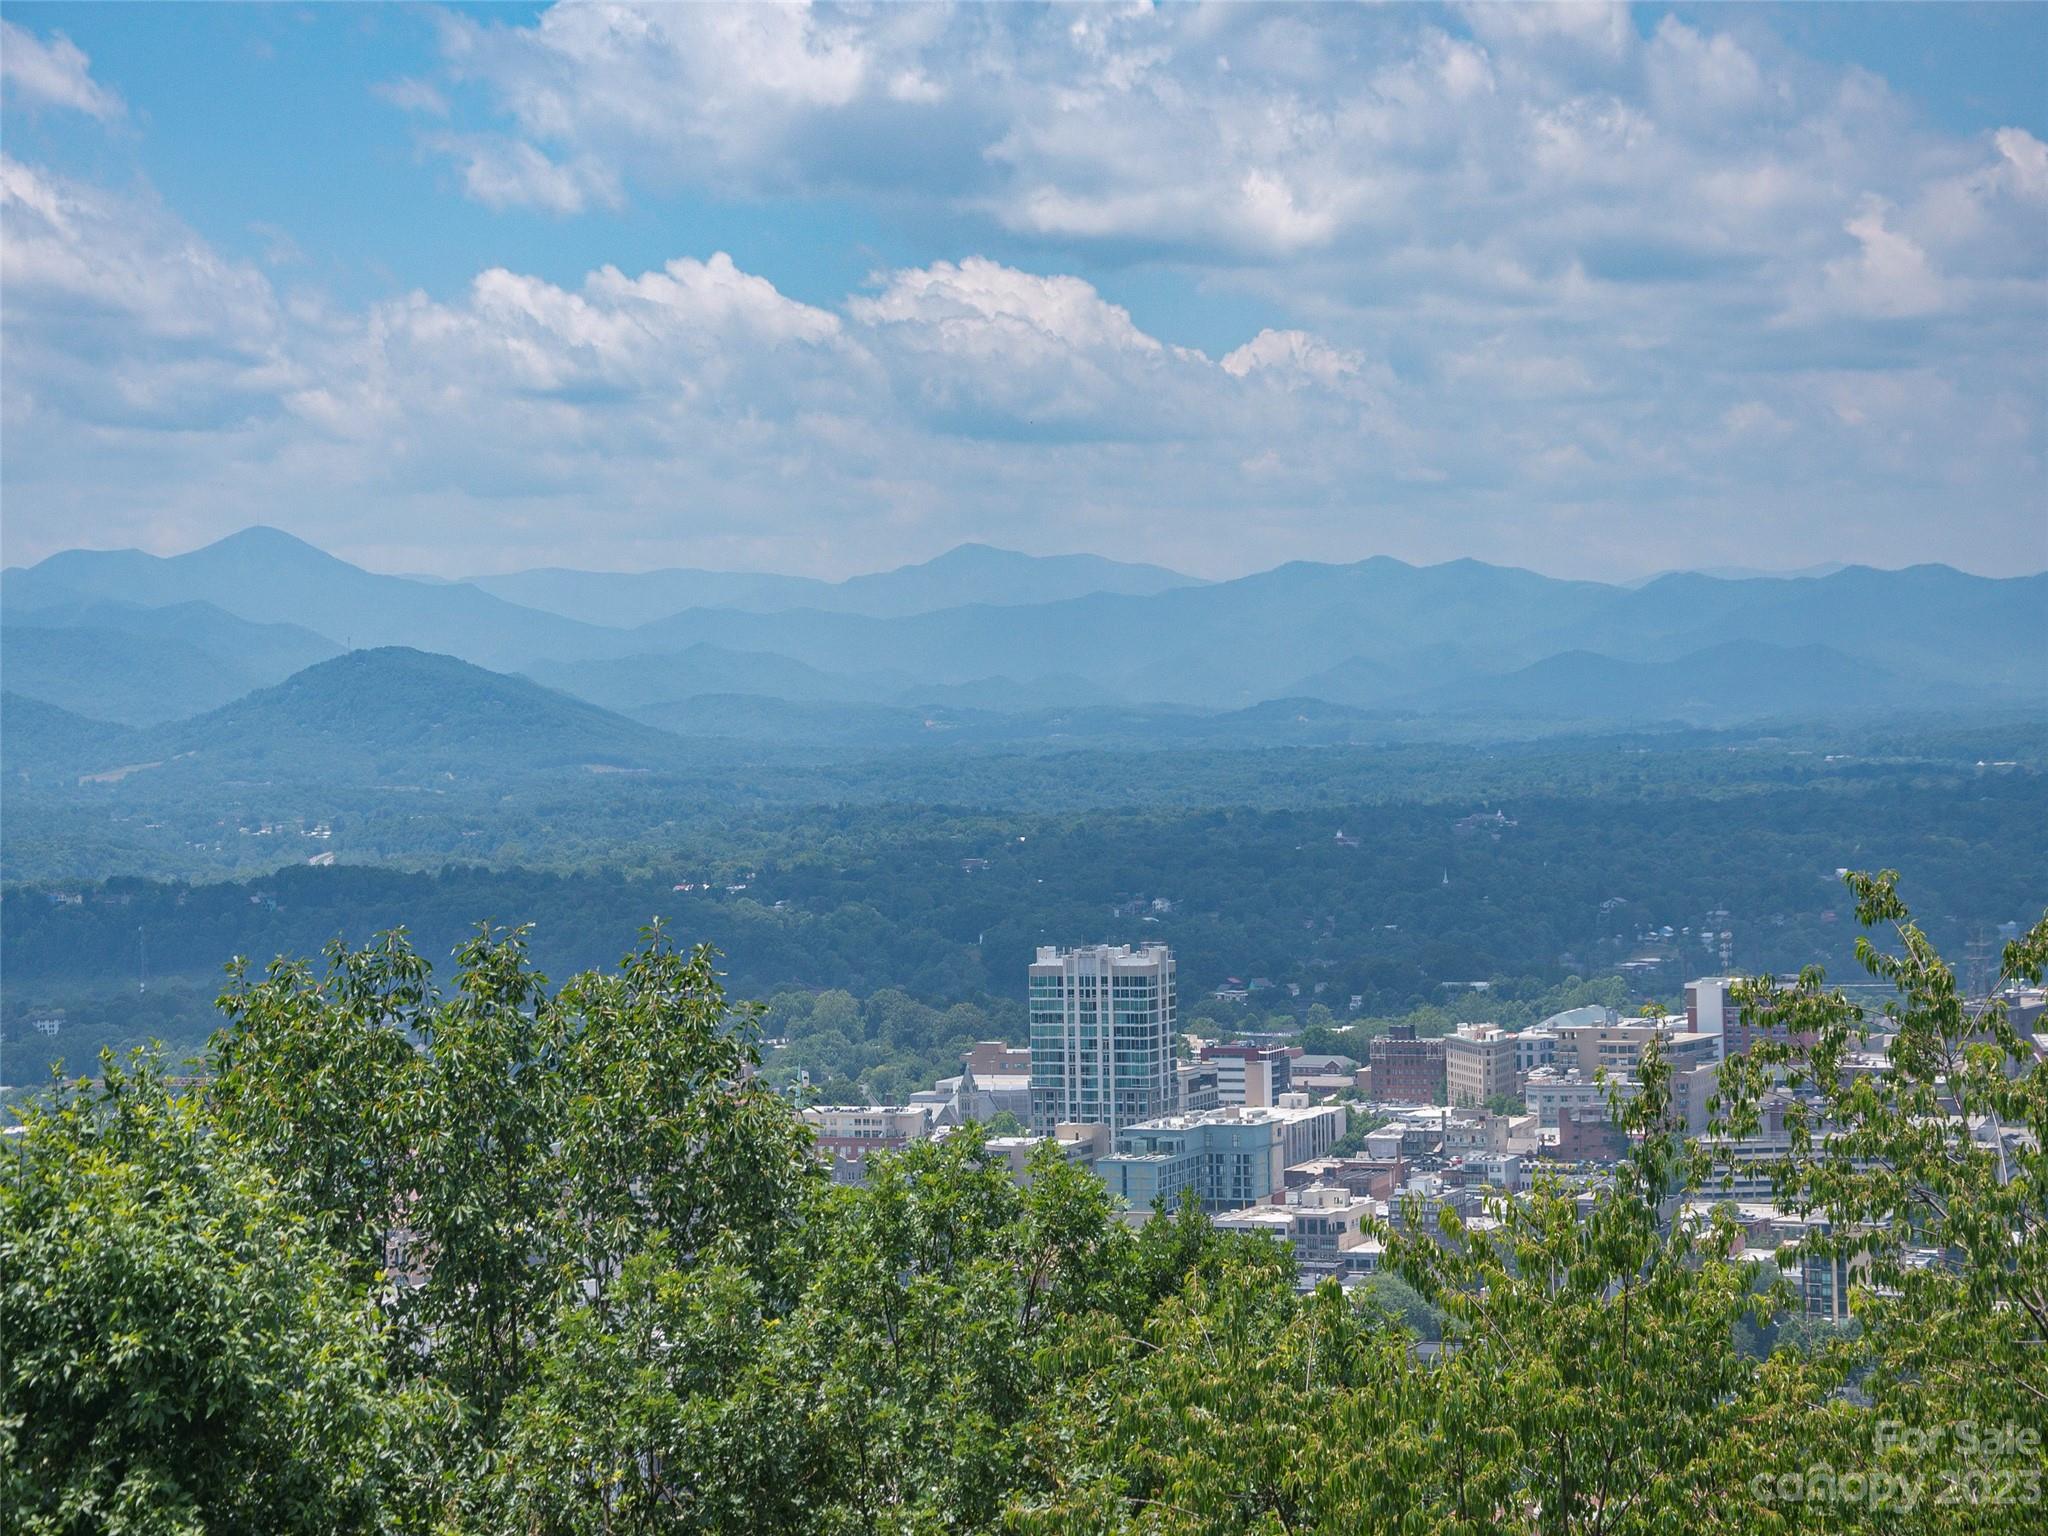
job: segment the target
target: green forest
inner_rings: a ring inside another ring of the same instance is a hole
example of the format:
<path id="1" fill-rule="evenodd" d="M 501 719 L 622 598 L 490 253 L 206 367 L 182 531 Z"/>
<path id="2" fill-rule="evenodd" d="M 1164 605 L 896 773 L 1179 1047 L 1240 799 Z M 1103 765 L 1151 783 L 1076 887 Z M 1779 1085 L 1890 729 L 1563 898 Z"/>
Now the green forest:
<path id="1" fill-rule="evenodd" d="M 297 826 L 244 840 L 301 847 L 288 864 L 232 879 L 140 877 L 12 882 L 0 895 L 0 955 L 8 985 L 0 1023 L 0 1076 L 18 1087 L 41 1079 L 45 1064 L 161 1039 L 180 1060 L 211 1033 L 222 965 L 238 954 L 257 964 L 406 925 L 417 950 L 442 964 L 482 920 L 526 928 L 534 963 L 553 977 L 615 962 L 625 936 L 658 917 L 720 950 L 727 983 L 740 995 L 843 991 L 864 1002 L 899 992 L 933 1013 L 974 1009 L 976 1034 L 1013 1035 L 1025 964 L 1036 944 L 1164 940 L 1176 949 L 1187 1007 L 1235 981 L 1250 997 L 1215 1014 L 1222 1028 L 1382 1019 L 1417 1013 L 1513 1019 L 1523 1004 L 1630 963 L 1628 997 L 1671 1000 L 1691 975 L 1853 963 L 1853 930 L 1835 872 L 1851 865 L 1913 868 L 1930 932 L 1953 953 L 2042 906 L 2048 846 L 2037 767 L 1979 768 L 1969 741 L 1864 742 L 1857 756 L 1722 745 L 1637 752 L 1626 738 L 1567 750 L 1393 751 L 1373 794 L 1296 804 L 1288 786 L 1352 789 L 1371 754 L 1280 754 L 1269 777 L 1234 754 L 1206 763 L 1217 804 L 1174 805 L 1179 785 L 1154 753 L 1111 757 L 1134 803 L 1076 811 L 982 808 L 912 800 L 930 785 L 897 784 L 899 797 L 741 809 L 718 820 L 688 812 L 618 830 L 639 840 L 630 858 L 593 864 L 577 857 L 573 818 L 520 845 L 514 861 L 306 863 Z M 826 1064 L 833 1070 L 946 1067 L 956 1024 L 888 1034 L 902 1048 Z M 39 824 L 8 806 L 10 856 Z"/>
<path id="2" fill-rule="evenodd" d="M 1590 1202 L 1554 1184 L 1496 1204 L 1496 1226 L 1413 1220 L 1385 1231 L 1387 1273 L 1361 1290 L 1298 1292 L 1284 1245 L 1216 1232 L 1193 1205 L 1131 1225 L 1091 1174 L 1043 1148 L 1021 1188 L 973 1130 L 877 1159 L 866 1188 L 826 1183 L 787 1100 L 756 1072 L 761 1011 L 729 1002 L 709 956 L 652 931 L 618 968 L 548 984 L 518 936 L 474 936 L 444 987 L 400 938 L 231 975 L 203 1078 L 180 1082 L 145 1052 L 30 1108 L 0 1186 L 0 1498 L 23 1533 L 148 1532 L 1482 1532 L 2020 1532 L 2039 1518 L 2048 1381 L 2048 1067 L 1996 1006 L 1977 1012 L 1886 876 L 1852 881 L 1854 914 L 1878 936 L 1865 961 L 1894 995 L 1895 1072 L 1880 1081 L 1839 1072 L 1868 1021 L 1817 972 L 1752 991 L 1744 1005 L 1810 1046 L 1766 1046 L 1725 1073 L 1723 1115 L 1741 1133 L 1780 1074 L 1805 1095 L 1777 1198 L 1829 1218 L 1804 1255 L 1854 1265 L 1854 1326 L 1814 1330 L 1778 1269 L 1745 1258 L 1730 1211 L 1674 1221 L 1675 1203 L 1713 1174 L 1713 1150 L 1672 1130 L 1668 1072 L 1652 1052 L 1625 1118 L 1632 1150 Z M 2048 961 L 2048 915 L 2004 950 L 2004 977 L 2038 982 Z M 1991 1117 L 2018 1135 L 1988 1143 L 1969 1129 Z"/>

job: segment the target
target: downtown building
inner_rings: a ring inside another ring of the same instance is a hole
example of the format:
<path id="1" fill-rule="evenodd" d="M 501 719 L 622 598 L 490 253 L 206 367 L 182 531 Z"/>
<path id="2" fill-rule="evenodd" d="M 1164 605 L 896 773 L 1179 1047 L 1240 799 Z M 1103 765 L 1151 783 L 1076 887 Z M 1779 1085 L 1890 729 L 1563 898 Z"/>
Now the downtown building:
<path id="1" fill-rule="evenodd" d="M 1491 1024 L 1463 1024 L 1443 1040 L 1445 1079 L 1449 1105 L 1458 1106 L 1485 1106 L 1498 1097 L 1513 1096 L 1516 1087 L 1517 1049 L 1515 1037 Z"/>
<path id="2" fill-rule="evenodd" d="M 1347 1131 L 1349 1113 L 1343 1105 L 1309 1106 L 1302 1094 L 1287 1094 L 1280 1105 L 1265 1107 L 1229 1106 L 1193 1115 L 1170 1115 L 1128 1126 L 1116 1134 L 1113 1152 L 1098 1159 L 1095 1169 L 1110 1193 L 1132 1212 L 1143 1213 L 1162 1198 L 1169 1210 L 1191 1200 L 1210 1213 L 1285 1200 L 1288 1168 L 1326 1157 Z"/>
<path id="3" fill-rule="evenodd" d="M 1428 1104 L 1443 1103 L 1446 1092 L 1446 1067 L 1445 1044 L 1442 1038 L 1419 1039 L 1413 1025 L 1394 1025 L 1370 1042 L 1371 1094 L 1376 1101 Z"/>
<path id="4" fill-rule="evenodd" d="M 1175 1112 L 1180 1095 L 1173 1048 L 1176 1013 L 1175 963 L 1167 945 L 1155 944 L 1139 947 L 1099 945 L 1069 950 L 1041 946 L 1028 972 L 1031 1061 L 1031 1130 L 1044 1137 L 1063 1124 L 1104 1124 L 1115 1134 L 1125 1127 Z"/>

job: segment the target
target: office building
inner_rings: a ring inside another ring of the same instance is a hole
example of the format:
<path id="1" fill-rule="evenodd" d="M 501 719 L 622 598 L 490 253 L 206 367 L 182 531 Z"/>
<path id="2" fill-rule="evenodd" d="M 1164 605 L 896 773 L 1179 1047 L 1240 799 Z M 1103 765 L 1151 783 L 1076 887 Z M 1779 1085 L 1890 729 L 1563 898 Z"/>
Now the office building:
<path id="1" fill-rule="evenodd" d="M 899 1150 L 911 1142 L 926 1139 L 935 1128 L 938 1116 L 932 1106 L 916 1104 L 892 1107 L 813 1106 L 802 1110 L 801 1118 L 812 1128 L 818 1153 L 829 1161 L 835 1182 L 855 1184 L 865 1183 L 865 1161 L 876 1152 Z"/>
<path id="2" fill-rule="evenodd" d="M 1515 1047 L 1515 1064 L 1517 1073 L 1524 1076 L 1536 1069 L 1555 1065 L 1558 1038 L 1551 1028 L 1539 1025 L 1515 1033 L 1512 1037 Z"/>
<path id="3" fill-rule="evenodd" d="M 1739 1023 L 1739 1009 L 1731 995 L 1735 978 L 1714 977 L 1695 980 L 1686 984 L 1685 997 L 1687 1028 L 1691 1032 L 1709 1036 L 1715 1040 L 1714 1056 L 1717 1061 L 1726 1058 L 1727 1042 Z"/>
<path id="4" fill-rule="evenodd" d="M 1716 1037 L 1677 1028 L 1673 1020 L 1629 1019 L 1606 1025 L 1568 1025 L 1557 1027 L 1556 1066 L 1576 1070 L 1588 1079 L 1601 1070 L 1611 1075 L 1637 1076 L 1644 1051 L 1652 1040 L 1661 1040 L 1665 1064 L 1678 1072 L 1720 1060 L 1720 1040 Z"/>
<path id="5" fill-rule="evenodd" d="M 1631 1076 L 1611 1077 L 1604 1082 L 1592 1076 L 1574 1071 L 1562 1072 L 1554 1068 L 1539 1068 L 1525 1079 L 1523 1093 L 1527 1109 L 1536 1116 L 1539 1127 L 1550 1129 L 1559 1128 L 1561 1112 L 1569 1112 L 1583 1120 L 1607 1115 L 1611 1095 L 1626 1101 L 1634 1096 L 1638 1086 Z"/>
<path id="6" fill-rule="evenodd" d="M 1176 1002 L 1175 963 L 1167 945 L 1153 944 L 1140 948 L 1100 945 L 1067 950 L 1041 946 L 1029 969 L 1032 1128 L 1043 1136 L 1062 1123 L 1102 1123 L 1116 1130 L 1171 1112 L 1178 1098 L 1173 1047 Z"/>
<path id="7" fill-rule="evenodd" d="M 1446 1093 L 1445 1048 L 1443 1039 L 1418 1040 L 1413 1025 L 1395 1025 L 1370 1042 L 1372 1096 L 1381 1102 L 1442 1103 Z"/>
<path id="8" fill-rule="evenodd" d="M 1515 1091 L 1517 1055 L 1515 1037 L 1491 1024 L 1465 1024 L 1444 1040 L 1445 1075 L 1448 1101 L 1452 1106 L 1482 1106 L 1497 1098 L 1511 1096 Z"/>
<path id="9" fill-rule="evenodd" d="M 1177 1062 L 1175 1069 L 1176 1093 L 1172 1113 L 1189 1114 L 1221 1107 L 1217 1068 L 1213 1065 L 1202 1061 L 1188 1062 Z"/>
<path id="10" fill-rule="evenodd" d="M 1325 1276 L 1376 1273 L 1382 1253 L 1379 1243 L 1371 1236 L 1371 1224 L 1379 1210 L 1376 1202 L 1339 1186 L 1318 1184 L 1289 1192 L 1284 1204 L 1258 1205 L 1216 1215 L 1213 1222 L 1219 1230 L 1269 1234 L 1287 1241 L 1292 1247 L 1299 1274 L 1305 1285 Z"/>
<path id="11" fill-rule="evenodd" d="M 1233 1210 L 1284 1196 L 1287 1167 L 1325 1156 L 1342 1137 L 1348 1122 L 1347 1111 L 1339 1105 L 1314 1106 L 1293 1102 L 1273 1107 L 1229 1107 L 1196 1115 L 1162 1117 L 1128 1127 L 1116 1136 L 1115 1151 L 1095 1165 L 1109 1191 L 1140 1212 L 1162 1196 L 1170 1209 L 1191 1198 L 1210 1211 Z"/>
<path id="12" fill-rule="evenodd" d="M 1291 1091 L 1292 1052 L 1284 1046 L 1262 1047 L 1246 1044 L 1204 1046 L 1199 1059 L 1215 1068 L 1219 1104 L 1261 1107 L 1277 1104 L 1281 1095 Z"/>

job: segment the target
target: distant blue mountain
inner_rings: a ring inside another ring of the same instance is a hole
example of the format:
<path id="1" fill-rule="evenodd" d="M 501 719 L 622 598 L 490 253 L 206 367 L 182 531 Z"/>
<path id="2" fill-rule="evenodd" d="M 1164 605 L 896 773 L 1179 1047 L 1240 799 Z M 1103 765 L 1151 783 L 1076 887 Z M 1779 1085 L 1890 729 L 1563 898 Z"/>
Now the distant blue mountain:
<path id="1" fill-rule="evenodd" d="M 908 680 L 900 677 L 864 680 L 838 675 L 774 653 L 733 650 L 701 641 L 676 652 L 633 655 L 605 660 L 534 663 L 525 672 L 537 681 L 611 709 L 629 711 L 701 694 L 741 694 L 807 702 L 881 702 L 902 690 Z"/>
<path id="2" fill-rule="evenodd" d="M 672 736 L 520 677 L 497 674 L 447 656 L 391 647 L 348 652 L 210 713 L 137 734 L 124 745 L 162 763 L 161 777 L 433 786 L 538 773 L 597 772 L 659 768 L 676 762 L 680 746 Z"/>
<path id="3" fill-rule="evenodd" d="M 513 602 L 596 624 L 638 625 L 693 608 L 732 609 L 763 613 L 802 609 L 895 618 L 969 604 L 1029 605 L 1100 592 L 1144 595 L 1197 584 L 1196 580 L 1153 565 L 1125 563 L 1087 554 L 1039 557 L 968 543 L 926 562 L 833 583 L 804 577 L 675 569 L 638 573 L 605 573 L 547 569 L 472 578 L 469 584 Z"/>
<path id="4" fill-rule="evenodd" d="M 293 624 L 254 624 L 206 603 L 190 602 L 155 608 L 109 601 L 73 601 L 9 614 L 10 622 L 0 630 L 0 659 L 10 691 L 58 705 L 85 717 L 145 726 L 210 710 L 336 654 L 341 648 L 325 637 Z"/>
<path id="5" fill-rule="evenodd" d="M 1782 646 L 1740 639 L 1665 661 L 1627 660 L 1577 650 L 1553 656 L 1505 675 L 1464 680 L 1417 693 L 1407 701 L 1411 707 L 1441 714 L 1481 711 L 1503 718 L 1609 722 L 1673 722 L 1706 726 L 1764 719 L 1817 719 L 1869 713 L 1961 708 L 1994 702 L 1994 694 L 1928 681 L 1911 681 L 1888 669 L 1820 645 Z"/>
<path id="6" fill-rule="evenodd" d="M 488 664 L 542 656 L 600 653 L 608 643 L 603 630 L 518 606 L 467 586 L 430 584 L 363 571 L 281 531 L 256 526 L 187 554 L 160 558 L 136 550 L 62 552 L 32 567 L 8 569 L 0 580 L 0 600 L 15 620 L 36 610 L 99 599 L 158 608 L 201 600 L 246 620 L 304 626 L 346 646 L 408 645 Z"/>
<path id="7" fill-rule="evenodd" d="M 191 554 L 162 559 L 133 552 L 67 552 L 0 581 L 8 624 L 97 632 L 66 660 L 41 647 L 35 665 L 64 680 L 31 688 L 76 713 L 147 719 L 145 701 L 121 695 L 139 665 L 126 644 L 106 640 L 96 602 L 164 609 L 200 601 L 252 624 L 291 623 L 335 641 L 403 645 L 535 677 L 608 707 L 646 709 L 704 695 L 1013 711 L 1119 701 L 1226 711 L 1304 695 L 1361 709 L 1481 708 L 1491 680 L 1573 653 L 1625 663 L 1674 663 L 1672 673 L 1646 679 L 1624 669 L 1607 676 L 1608 710 L 1664 709 L 1671 683 L 1692 676 L 1704 713 L 1781 708 L 1835 709 L 1866 699 L 2048 706 L 2048 574 L 1992 580 L 1933 565 L 1888 572 L 1853 566 L 1816 577 L 1663 576 L 1638 588 L 1557 579 L 1469 560 L 1420 567 L 1381 557 L 1348 564 L 1292 563 L 1236 580 L 1197 584 L 1162 569 L 1079 556 L 1045 560 L 969 545 L 924 565 L 836 584 L 665 572 L 634 579 L 531 572 L 525 595 L 605 617 L 604 625 L 516 604 L 474 583 L 431 583 L 364 572 L 275 530 L 253 529 Z M 215 697 L 234 683 L 186 665 L 184 682 L 158 690 L 159 710 Z M 1599 686 L 1538 673 L 1524 679 L 1531 708 L 1555 685 L 1560 709 Z M 170 676 L 176 643 L 209 651 L 189 619 L 167 624 L 159 670 Z M 629 619 L 683 596 L 701 604 L 635 625 Z M 1700 661 L 1735 643 L 1777 649 Z"/>

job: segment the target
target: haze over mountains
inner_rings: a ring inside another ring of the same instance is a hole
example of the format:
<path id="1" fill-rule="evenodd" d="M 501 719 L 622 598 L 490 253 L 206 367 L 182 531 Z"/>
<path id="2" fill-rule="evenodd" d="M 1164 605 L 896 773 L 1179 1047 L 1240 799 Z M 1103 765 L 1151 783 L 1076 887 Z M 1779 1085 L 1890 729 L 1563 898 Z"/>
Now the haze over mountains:
<path id="1" fill-rule="evenodd" d="M 488 739 L 507 769 L 659 767 L 681 737 L 887 750 L 926 742 L 1039 743 L 1102 738 L 1260 742 L 1270 733 L 1340 740 L 1366 720 L 1443 719 L 1538 730 L 1565 723 L 1700 724 L 1926 710 L 2039 709 L 2048 672 L 2048 574 L 1995 580 L 1930 565 L 1889 572 L 1854 566 L 1812 577 L 1665 576 L 1637 587 L 1564 580 L 1468 560 L 1421 568 L 1380 557 L 1348 565 L 1292 564 L 1236 580 L 1202 583 L 1158 567 L 1087 556 L 1040 558 L 969 545 L 921 565 L 841 581 L 681 570 L 633 574 L 539 571 L 450 583 L 365 572 L 275 529 L 255 528 L 182 556 L 75 550 L 0 577 L 1 650 L 12 764 L 141 749 L 168 760 L 231 739 L 238 771 L 258 771 L 266 732 L 355 773 L 450 771 Z M 350 715 L 320 748 L 319 710 Z M 104 727 L 146 728 L 133 742 Z M 525 716 L 529 739 L 501 725 Z"/>
<path id="2" fill-rule="evenodd" d="M 880 617 L 897 617 L 970 604 L 1020 606 L 1097 593 L 1145 595 L 1203 583 L 1154 565 L 1124 563 L 1089 554 L 1039 557 L 968 543 L 926 562 L 836 582 L 780 575 L 672 569 L 628 574 L 548 569 L 473 579 L 468 583 L 507 600 L 591 623 L 615 626 L 645 624 L 690 608 L 739 609 L 770 614 L 799 608 Z"/>

